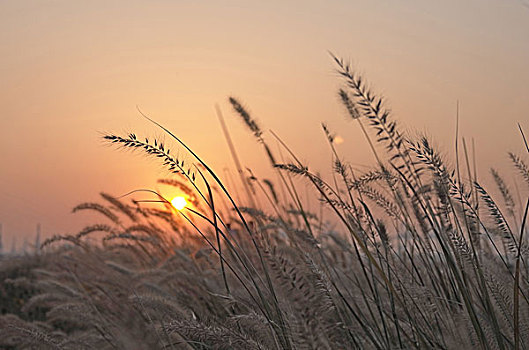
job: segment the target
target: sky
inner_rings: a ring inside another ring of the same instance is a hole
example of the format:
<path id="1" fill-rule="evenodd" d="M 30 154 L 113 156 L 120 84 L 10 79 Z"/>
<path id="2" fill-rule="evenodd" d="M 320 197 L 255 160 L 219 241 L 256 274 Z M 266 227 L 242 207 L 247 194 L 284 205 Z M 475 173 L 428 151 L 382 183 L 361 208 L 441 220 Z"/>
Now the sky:
<path id="1" fill-rule="evenodd" d="M 120 195 L 137 188 L 156 188 L 156 179 L 167 177 L 166 171 L 153 160 L 109 147 L 100 139 L 107 132 L 125 135 L 131 131 L 142 137 L 163 137 L 162 132 L 140 116 L 136 106 L 182 138 L 218 172 L 233 165 L 215 113 L 215 104 L 219 104 L 244 164 L 259 174 L 267 174 L 263 152 L 227 104 L 229 95 L 240 99 L 264 128 L 278 133 L 312 170 L 329 169 L 330 157 L 320 125 L 325 122 L 345 140 L 338 147 L 344 158 L 361 169 L 374 164 L 373 157 L 357 127 L 348 118 L 335 93 L 341 85 L 328 51 L 346 60 L 369 81 L 372 90 L 386 97 L 395 118 L 410 135 L 428 134 L 448 157 L 453 154 L 457 100 L 460 107 L 460 133 L 469 141 L 474 139 L 479 170 L 484 182 L 491 181 L 486 171 L 491 165 L 503 170 L 509 180 L 514 175 L 505 152 L 523 153 L 517 122 L 529 132 L 529 5 L 521 0 L 488 0 L 258 1 L 134 1 L 43 1 L 0 1 L 0 212 L 5 246 L 34 236 L 36 224 L 41 222 L 43 235 L 74 233 L 94 220 L 82 214 L 71 214 L 71 209 L 79 203 L 99 200 L 99 191 Z"/>

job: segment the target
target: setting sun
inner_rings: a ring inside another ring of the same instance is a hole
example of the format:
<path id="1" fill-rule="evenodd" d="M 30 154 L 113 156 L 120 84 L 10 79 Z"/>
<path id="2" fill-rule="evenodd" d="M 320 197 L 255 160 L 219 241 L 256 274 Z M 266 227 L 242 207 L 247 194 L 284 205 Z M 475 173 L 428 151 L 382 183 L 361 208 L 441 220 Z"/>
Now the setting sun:
<path id="1" fill-rule="evenodd" d="M 187 203 L 186 199 L 185 198 L 181 196 L 177 196 L 171 200 L 171 203 L 175 209 L 180 210 L 182 210 L 186 207 Z"/>

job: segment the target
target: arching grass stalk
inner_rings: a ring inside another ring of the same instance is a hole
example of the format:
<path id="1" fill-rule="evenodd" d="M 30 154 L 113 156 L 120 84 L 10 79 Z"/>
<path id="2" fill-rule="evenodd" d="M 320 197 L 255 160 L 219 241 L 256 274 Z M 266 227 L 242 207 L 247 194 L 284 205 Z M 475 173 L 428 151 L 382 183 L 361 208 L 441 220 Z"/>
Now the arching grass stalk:
<path id="1" fill-rule="evenodd" d="M 134 149 L 142 148 L 149 154 L 157 157 L 163 159 L 163 164 L 169 167 L 170 171 L 181 174 L 190 182 L 195 190 L 210 208 L 212 206 L 209 199 L 203 194 L 201 189 L 197 185 L 195 178 L 195 173 L 191 174 L 189 168 L 186 170 L 183 166 L 184 162 L 174 158 L 169 154 L 169 150 L 164 148 L 163 144 L 155 142 L 154 146 L 146 142 L 141 141 L 137 139 L 136 135 L 132 134 L 127 138 L 123 138 L 118 136 L 110 135 L 105 136 L 105 139 L 113 143 L 117 143 L 123 145 L 123 147 Z M 255 274 L 262 284 L 264 284 L 260 276 L 243 249 L 239 245 L 238 240 L 234 240 L 237 250 L 233 246 L 230 239 L 226 238 L 225 239 L 228 245 L 233 251 L 245 269 L 253 282 L 257 282 L 253 279 Z M 216 210 L 213 213 L 226 230 L 228 228 Z M 136 190 L 123 195 L 125 196 L 129 194 L 141 191 L 151 192 L 155 194 L 160 198 L 161 195 L 154 191 L 150 190 Z M 196 171 L 200 171 L 197 167 Z"/>
<path id="2" fill-rule="evenodd" d="M 220 229 L 218 226 L 213 196 L 210 185 L 201 171 L 197 168 L 198 172 L 202 178 L 205 185 L 206 185 L 211 205 L 210 207 L 212 212 L 213 221 L 213 225 L 215 230 L 215 234 L 217 242 L 217 248 L 220 261 L 222 275 L 226 290 L 227 294 L 230 294 L 230 289 L 227 280 L 224 265 L 224 260 L 222 256 L 222 247 L 220 239 Z"/>
<path id="3" fill-rule="evenodd" d="M 236 212 L 250 238 L 259 258 L 260 264 L 263 269 L 267 283 L 267 287 L 272 296 L 274 309 L 279 322 L 279 330 L 274 327 L 283 346 L 287 349 L 291 349 L 291 346 L 286 325 L 283 319 L 282 312 L 279 306 L 276 294 L 269 273 L 268 268 L 264 262 L 263 255 L 259 246 L 256 241 L 253 233 L 246 220 L 242 214 L 239 208 L 222 182 L 211 168 L 189 147 L 179 138 L 169 130 L 159 123 L 150 118 L 146 115 L 138 108 L 138 110 L 142 116 L 160 128 L 175 140 L 204 167 L 207 172 L 220 187 L 229 200 Z M 268 304 L 259 287 L 257 290 L 266 307 L 268 313 L 272 310 L 268 310 Z"/>

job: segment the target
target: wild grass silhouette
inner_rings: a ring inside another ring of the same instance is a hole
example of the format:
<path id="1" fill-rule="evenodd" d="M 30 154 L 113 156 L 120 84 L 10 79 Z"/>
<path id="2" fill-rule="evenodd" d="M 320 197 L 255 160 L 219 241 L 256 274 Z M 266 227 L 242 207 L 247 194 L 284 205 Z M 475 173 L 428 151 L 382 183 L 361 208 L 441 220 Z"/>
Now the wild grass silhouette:
<path id="1" fill-rule="evenodd" d="M 99 212 L 102 220 L 72 235 L 55 236 L 45 241 L 36 255 L 2 258 L 0 273 L 0 346 L 7 349 L 424 349 L 529 349 L 529 254 L 526 224 L 529 201 L 517 204 L 509 186 L 497 170 L 491 168 L 491 178 L 501 199 L 497 202 L 478 180 L 463 143 L 464 164 L 460 166 L 458 153 L 453 168 L 425 138 L 412 139 L 403 132 L 382 99 L 343 60 L 333 58 L 344 83 L 338 94 L 351 119 L 360 126 L 378 163 L 369 172 L 357 173 L 337 152 L 334 133 L 324 124 L 323 128 L 333 159 L 333 177 L 330 183 L 303 164 L 278 136 L 271 134 L 284 149 L 278 158 L 269 147 L 266 135 L 240 101 L 230 96 L 229 102 L 264 150 L 266 159 L 273 165 L 278 181 L 262 179 L 238 169 L 244 178 L 246 199 L 236 199 L 218 175 L 178 137 L 160 125 L 187 160 L 177 158 L 164 143 L 135 136 L 105 135 L 104 139 L 111 144 L 158 158 L 174 177 L 160 180 L 163 185 L 174 186 L 188 196 L 191 206 L 177 212 L 159 192 L 138 190 L 148 200 L 132 201 L 102 193 L 102 203 L 82 203 L 72 210 Z M 312 195 L 337 225 L 329 227 L 319 213 L 308 212 L 300 198 L 301 181 L 312 185 Z M 522 155 L 510 154 L 515 170 L 529 187 L 529 171 Z"/>

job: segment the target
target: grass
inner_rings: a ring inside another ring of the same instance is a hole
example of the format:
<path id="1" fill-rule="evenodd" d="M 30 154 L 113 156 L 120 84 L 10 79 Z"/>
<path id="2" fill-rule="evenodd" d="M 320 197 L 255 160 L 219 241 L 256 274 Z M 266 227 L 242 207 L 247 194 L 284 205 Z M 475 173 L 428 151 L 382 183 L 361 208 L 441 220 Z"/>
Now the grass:
<path id="1" fill-rule="evenodd" d="M 404 134 L 384 103 L 344 61 L 333 58 L 344 85 L 338 94 L 351 119 L 361 128 L 377 161 L 372 170 L 358 174 L 338 153 L 333 132 L 323 124 L 334 166 L 330 181 L 305 166 L 277 135 L 265 133 L 239 100 L 229 97 L 233 109 L 264 150 L 265 160 L 271 163 L 277 182 L 259 178 L 236 167 L 242 177 L 245 200 L 236 199 L 218 174 L 173 133 L 155 121 L 181 153 L 187 152 L 187 161 L 175 157 L 163 142 L 130 136 L 105 135 L 106 142 L 159 159 L 173 177 L 159 181 L 166 186 L 173 186 L 188 195 L 192 205 L 177 212 L 161 194 L 146 189 L 133 192 L 144 200 L 132 200 L 102 194 L 102 203 L 82 203 L 73 210 L 101 213 L 101 221 L 73 235 L 55 236 L 45 241 L 37 254 L 21 257 L 4 257 L 0 266 L 0 299 L 3 305 L 0 320 L 0 344 L 3 348 L 112 349 L 529 349 L 529 252 L 526 232 L 528 204 L 516 205 L 510 187 L 497 170 L 491 169 L 491 177 L 501 198 L 498 202 L 478 180 L 465 143 L 456 145 L 455 168 L 438 153 L 427 138 L 413 139 Z M 303 183 L 311 184 L 313 199 L 320 204 L 318 213 L 309 212 L 299 197 Z M 520 179 L 529 186 L 529 171 L 522 155 L 509 154 Z M 270 136 L 282 146 L 278 157 L 268 145 Z M 232 155 L 239 165 L 236 149 L 231 147 Z M 227 128 L 224 135 L 231 141 Z"/>

